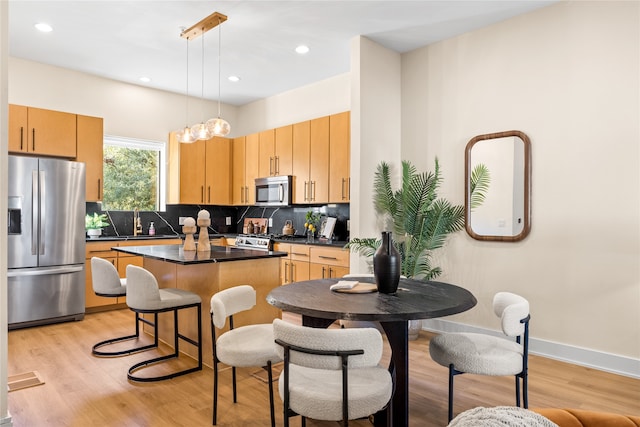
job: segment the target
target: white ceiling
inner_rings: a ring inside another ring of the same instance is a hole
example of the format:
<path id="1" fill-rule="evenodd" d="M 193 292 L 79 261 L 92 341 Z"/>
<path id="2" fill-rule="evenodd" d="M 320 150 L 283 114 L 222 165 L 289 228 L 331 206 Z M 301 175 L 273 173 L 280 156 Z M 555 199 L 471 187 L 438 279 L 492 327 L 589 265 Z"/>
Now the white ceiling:
<path id="1" fill-rule="evenodd" d="M 402 53 L 548 5 L 556 1 L 486 0 L 458 1 L 382 1 L 376 0 L 342 1 L 338 0 L 298 1 L 237 0 L 231 1 L 167 1 L 163 0 L 111 1 L 9 0 L 9 55 L 131 83 L 185 94 L 187 42 L 179 36 L 182 28 L 191 26 L 217 10 L 229 17 L 221 27 L 222 42 L 221 65 L 222 72 L 221 93 L 222 102 L 237 106 L 347 72 L 350 67 L 350 42 L 356 35 L 362 35 L 388 48 Z M 204 96 L 213 100 L 218 100 L 218 29 L 213 29 L 204 35 Z M 189 94 L 200 97 L 202 77 L 202 37 L 189 43 Z M 37 22 L 45 22 L 53 26 L 53 32 L 41 33 L 33 28 Z M 311 51 L 305 55 L 296 54 L 293 49 L 300 44 L 308 45 Z M 240 82 L 232 83 L 226 79 L 231 75 L 240 76 Z M 141 76 L 151 77 L 151 83 L 139 82 Z"/>

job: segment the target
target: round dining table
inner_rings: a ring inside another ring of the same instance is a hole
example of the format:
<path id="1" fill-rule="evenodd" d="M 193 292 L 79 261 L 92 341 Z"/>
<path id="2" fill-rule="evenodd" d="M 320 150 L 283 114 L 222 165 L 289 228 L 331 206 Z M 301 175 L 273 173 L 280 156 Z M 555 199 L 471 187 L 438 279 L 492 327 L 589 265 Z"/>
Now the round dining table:
<path id="1" fill-rule="evenodd" d="M 379 321 L 387 337 L 391 350 L 391 355 L 389 368 L 394 382 L 394 392 L 387 409 L 374 416 L 374 426 L 408 426 L 409 414 L 408 406 L 409 399 L 408 380 L 409 376 L 408 355 L 408 321 L 441 317 L 463 312 L 475 306 L 477 302 L 472 293 L 462 287 L 437 281 L 421 281 L 404 278 L 400 279 L 398 290 L 392 294 L 378 293 L 374 288 L 371 292 L 353 293 L 333 291 L 329 288 L 341 280 L 363 283 L 375 283 L 374 277 L 358 277 L 313 280 L 296 282 L 273 289 L 267 296 L 267 302 L 285 311 L 301 314 L 303 325 L 313 327 L 327 327 L 336 320 Z"/>

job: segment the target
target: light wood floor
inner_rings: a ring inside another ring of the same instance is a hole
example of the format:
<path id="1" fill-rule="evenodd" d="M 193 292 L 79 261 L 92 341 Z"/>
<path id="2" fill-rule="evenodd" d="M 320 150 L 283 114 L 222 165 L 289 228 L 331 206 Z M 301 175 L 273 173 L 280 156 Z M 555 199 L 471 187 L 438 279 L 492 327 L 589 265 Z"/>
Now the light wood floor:
<path id="1" fill-rule="evenodd" d="M 101 340 L 130 333 L 133 329 L 133 314 L 127 309 L 87 315 L 83 321 L 13 331 L 9 331 L 9 376 L 36 370 L 45 381 L 44 385 L 9 392 L 9 407 L 15 427 L 73 426 L 211 426 L 212 370 L 207 368 L 200 372 L 158 383 L 143 384 L 129 382 L 126 377 L 127 368 L 138 361 L 151 357 L 156 350 L 118 358 L 99 358 L 91 356 L 91 345 Z M 640 381 L 603 372 L 532 356 L 530 360 L 530 407 L 578 408 L 627 414 L 640 415 Z M 429 334 L 422 331 L 418 340 L 410 343 L 410 426 L 446 426 L 447 370 L 431 361 L 428 354 Z M 246 369 L 239 372 L 238 403 L 234 405 L 231 399 L 230 370 L 224 371 L 221 376 L 218 426 L 267 426 L 269 417 L 267 388 L 265 383 L 251 375 L 256 369 Z M 456 378 L 455 413 L 478 406 L 514 405 L 513 378 L 487 377 L 464 375 Z M 277 424 L 282 426 L 281 401 L 276 397 Z M 338 423 L 310 421 L 309 426 L 336 426 Z M 369 426 L 369 421 L 359 420 L 353 426 Z M 209 325 L 204 325 L 204 333 L 209 333 Z M 299 420 L 293 419 L 291 425 L 299 425 Z"/>

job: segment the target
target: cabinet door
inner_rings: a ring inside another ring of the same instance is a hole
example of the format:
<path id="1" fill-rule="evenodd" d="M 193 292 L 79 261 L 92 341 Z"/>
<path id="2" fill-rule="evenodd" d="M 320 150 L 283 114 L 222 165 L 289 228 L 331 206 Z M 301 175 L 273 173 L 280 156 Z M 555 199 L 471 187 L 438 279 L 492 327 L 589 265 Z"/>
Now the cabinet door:
<path id="1" fill-rule="evenodd" d="M 245 204 L 253 205 L 255 202 L 255 180 L 258 176 L 258 163 L 259 141 L 259 134 L 246 135 L 245 146 L 245 183 L 246 197 Z"/>
<path id="2" fill-rule="evenodd" d="M 92 279 L 91 259 L 87 258 L 85 262 L 85 307 L 88 308 L 104 306 L 118 303 L 116 298 L 112 298 L 97 296 L 93 290 Z M 103 257 L 108 261 L 112 262 L 114 266 L 117 265 L 117 259 L 114 255 L 114 257 Z"/>
<path id="3" fill-rule="evenodd" d="M 86 201 L 94 202 L 102 200 L 103 192 L 103 120 L 102 118 L 77 115 L 77 155 L 76 160 L 85 163 L 86 167 Z"/>
<path id="4" fill-rule="evenodd" d="M 329 203 L 345 203 L 350 201 L 350 111 L 330 116 L 329 160 Z"/>
<path id="5" fill-rule="evenodd" d="M 303 204 L 308 202 L 308 197 L 310 157 L 310 120 L 304 122 L 293 124 L 293 159 L 292 163 L 293 187 L 293 204 Z"/>
<path id="6" fill-rule="evenodd" d="M 28 134 L 27 132 L 28 151 L 33 153 L 59 157 L 76 158 L 76 115 L 74 114 L 35 108 L 28 108 Z"/>
<path id="7" fill-rule="evenodd" d="M 320 118 L 311 120 L 310 127 L 310 172 L 309 176 L 311 185 L 310 190 L 310 203 L 324 203 L 328 202 L 329 156 L 329 116 Z"/>
<path id="8" fill-rule="evenodd" d="M 246 204 L 246 199 L 245 168 L 245 137 L 240 137 L 233 140 L 232 152 L 233 160 L 232 183 L 232 205 L 241 205 Z"/>
<path id="9" fill-rule="evenodd" d="M 291 266 L 291 282 L 305 281 L 310 279 L 310 272 L 309 267 L 310 265 L 308 261 L 302 261 L 290 260 Z"/>
<path id="10" fill-rule="evenodd" d="M 335 278 L 340 278 L 349 273 L 349 268 L 329 265 L 327 264 L 322 264 L 310 263 L 310 280 L 320 279 Z"/>
<path id="11" fill-rule="evenodd" d="M 259 177 L 275 176 L 275 131 L 271 129 L 259 133 L 259 149 L 258 153 L 259 158 L 258 171 Z M 248 157 L 257 153 L 247 153 Z"/>
<path id="12" fill-rule="evenodd" d="M 180 144 L 180 203 L 187 204 L 197 204 L 205 202 L 204 196 L 205 190 L 205 166 L 206 160 L 205 153 L 205 141 L 197 141 L 190 144 Z"/>
<path id="13" fill-rule="evenodd" d="M 9 129 L 8 138 L 8 151 L 18 153 L 23 152 L 27 152 L 27 140 L 28 124 L 27 120 L 28 114 L 28 110 L 26 106 L 14 105 L 10 104 L 8 112 L 8 125 Z"/>
<path id="14" fill-rule="evenodd" d="M 289 125 L 275 129 L 275 156 L 274 165 L 275 171 L 274 175 L 280 176 L 281 175 L 292 175 L 293 135 L 293 125 Z"/>
<path id="15" fill-rule="evenodd" d="M 225 205 L 230 204 L 231 198 L 231 183 L 232 179 L 231 170 L 231 140 L 220 137 L 214 137 L 206 142 L 206 158 L 205 177 L 206 181 L 205 188 L 205 200 L 206 204 Z"/>

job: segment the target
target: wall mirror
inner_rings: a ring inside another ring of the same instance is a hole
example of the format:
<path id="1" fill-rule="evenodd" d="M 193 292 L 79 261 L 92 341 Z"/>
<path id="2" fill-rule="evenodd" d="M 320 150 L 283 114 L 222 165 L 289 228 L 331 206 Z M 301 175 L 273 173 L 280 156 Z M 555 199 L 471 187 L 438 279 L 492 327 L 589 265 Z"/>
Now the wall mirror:
<path id="1" fill-rule="evenodd" d="M 468 234 L 475 239 L 489 241 L 519 241 L 525 238 L 530 230 L 530 196 L 531 175 L 530 139 L 521 131 L 507 131 L 476 136 L 468 142 L 465 152 L 465 225 Z"/>

